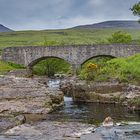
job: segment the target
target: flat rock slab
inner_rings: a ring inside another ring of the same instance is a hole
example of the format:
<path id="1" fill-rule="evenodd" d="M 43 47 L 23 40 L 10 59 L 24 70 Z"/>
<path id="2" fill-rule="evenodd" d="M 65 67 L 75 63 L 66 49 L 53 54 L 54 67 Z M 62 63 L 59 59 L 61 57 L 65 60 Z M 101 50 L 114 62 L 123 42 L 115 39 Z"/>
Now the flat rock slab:
<path id="1" fill-rule="evenodd" d="M 60 122 L 42 121 L 44 122 L 39 122 L 32 125 L 28 124 L 24 124 L 19 126 L 13 127 L 15 128 L 10 129 L 3 134 L 10 137 L 17 135 L 18 137 L 19 135 L 19 139 L 22 138 L 24 138 L 30 140 L 39 140 L 37 139 L 44 140 L 79 140 L 81 136 L 81 135 L 89 133 L 91 133 L 92 129 L 93 131 L 95 127 L 94 126 L 89 124 L 85 124 L 73 122 Z M 2 139 L 5 140 L 7 139 Z"/>
<path id="2" fill-rule="evenodd" d="M 32 98 L 30 99 L 23 99 L 13 100 L 7 101 L 9 100 L 1 101 L 0 104 L 0 113 L 6 113 L 10 114 L 19 113 L 30 113 L 45 114 L 49 113 L 52 109 L 49 105 L 47 108 L 47 106 L 45 107 L 44 105 L 47 99 L 45 101 L 45 98 Z"/>
<path id="3" fill-rule="evenodd" d="M 63 94 L 61 91 L 57 91 L 49 90 L 45 84 L 41 84 L 36 78 L 26 78 L 10 76 L 0 76 L 0 114 L 7 113 L 7 114 L 20 113 L 31 113 L 42 114 L 46 114 L 53 110 L 54 107 L 61 106 L 63 103 Z"/>

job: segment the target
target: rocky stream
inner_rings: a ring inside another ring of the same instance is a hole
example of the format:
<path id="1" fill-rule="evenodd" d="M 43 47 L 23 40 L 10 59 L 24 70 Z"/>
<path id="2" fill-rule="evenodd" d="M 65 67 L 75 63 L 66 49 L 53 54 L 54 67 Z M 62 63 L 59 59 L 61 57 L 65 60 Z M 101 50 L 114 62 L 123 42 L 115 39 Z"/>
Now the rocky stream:
<path id="1" fill-rule="evenodd" d="M 139 110 L 129 110 L 127 106 L 118 103 L 96 102 L 90 102 L 87 94 L 84 99 L 88 100 L 88 102 L 78 101 L 78 98 L 83 100 L 83 96 L 81 99 L 77 94 L 75 99 L 71 94 L 62 94 L 67 91 L 72 91 L 67 85 L 60 86 L 61 79 L 53 79 L 46 80 L 46 78 L 25 78 L 10 76 L 0 76 L 0 136 L 0 140 L 58 140 L 140 140 L 140 114 Z M 82 85 L 79 89 L 79 84 L 74 87 L 78 87 L 76 93 L 80 92 L 84 94 L 90 89 Z M 112 125 L 107 126 L 103 124 L 104 119 L 110 115 Z M 120 87 L 117 87 L 117 93 L 119 94 Z M 127 93 L 127 97 L 128 96 L 133 93 Z M 112 96 L 113 92 L 110 95 Z M 101 92 L 101 88 L 99 88 Z"/>

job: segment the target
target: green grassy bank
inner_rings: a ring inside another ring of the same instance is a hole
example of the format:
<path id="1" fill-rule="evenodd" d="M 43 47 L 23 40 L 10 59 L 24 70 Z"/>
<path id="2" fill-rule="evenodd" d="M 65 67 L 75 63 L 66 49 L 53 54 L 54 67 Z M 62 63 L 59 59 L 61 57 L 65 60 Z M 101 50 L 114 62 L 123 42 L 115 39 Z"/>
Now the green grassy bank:
<path id="1" fill-rule="evenodd" d="M 17 69 L 26 68 L 18 64 L 16 64 L 9 62 L 5 62 L 1 60 L 0 61 L 0 74 L 5 74 L 5 73 L 10 71 L 13 70 Z"/>
<path id="2" fill-rule="evenodd" d="M 137 84 L 140 84 L 140 54 L 135 54 L 137 55 L 130 56 L 126 58 L 116 58 L 112 59 L 108 58 L 104 59 L 102 57 L 100 61 L 98 61 L 92 60 L 90 63 L 85 65 L 83 69 L 82 69 L 80 73 L 80 77 L 83 79 L 95 81 L 105 81 L 116 80 L 121 82 L 125 82 Z M 88 68 L 90 64 L 96 64 L 98 66 L 95 70 L 95 68 Z"/>

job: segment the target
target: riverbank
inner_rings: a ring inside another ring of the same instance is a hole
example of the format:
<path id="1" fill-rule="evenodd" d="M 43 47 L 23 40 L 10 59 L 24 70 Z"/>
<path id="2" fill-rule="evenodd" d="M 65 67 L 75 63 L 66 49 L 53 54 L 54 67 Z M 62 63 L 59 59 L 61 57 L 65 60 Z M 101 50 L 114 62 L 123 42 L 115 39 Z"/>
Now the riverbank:
<path id="1" fill-rule="evenodd" d="M 140 86 L 132 85 L 133 84 L 121 83 L 116 81 L 112 82 L 89 82 L 82 80 L 77 79 L 79 78 L 71 78 L 73 79 L 68 79 L 63 83 L 61 85 L 61 89 L 64 93 L 72 96 L 74 101 L 89 102 L 108 103 L 115 104 L 119 103 L 124 105 L 128 107 L 128 109 L 133 110 L 140 110 Z"/>
<path id="2" fill-rule="evenodd" d="M 58 107 L 62 106 L 64 102 L 63 95 L 63 93 L 59 90 L 52 90 L 50 89 L 38 79 L 34 78 L 27 78 L 2 75 L 4 76 L 0 76 L 0 130 L 4 130 L 10 127 L 10 128 L 17 125 L 24 123 L 26 119 L 23 114 L 47 114 L 51 112 Z M 21 115 L 20 118 L 17 116 Z"/>

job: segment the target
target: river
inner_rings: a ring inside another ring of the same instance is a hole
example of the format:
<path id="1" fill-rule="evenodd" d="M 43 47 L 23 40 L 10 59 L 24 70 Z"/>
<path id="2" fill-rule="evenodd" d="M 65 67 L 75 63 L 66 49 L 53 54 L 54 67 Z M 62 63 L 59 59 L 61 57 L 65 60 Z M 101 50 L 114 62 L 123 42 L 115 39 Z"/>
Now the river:
<path id="1" fill-rule="evenodd" d="M 117 124 L 122 123 L 122 122 L 127 124 L 128 125 L 123 125 L 121 126 L 117 125 L 112 128 L 113 129 L 107 130 L 102 127 L 97 128 L 97 132 L 99 132 L 104 135 L 104 139 L 109 140 L 118 140 L 122 139 L 135 140 L 139 140 L 140 138 L 140 112 L 133 111 L 129 111 L 126 106 L 124 106 L 120 104 L 107 104 L 93 103 L 73 102 L 72 97 L 66 97 L 65 95 L 64 100 L 64 106 L 50 114 L 47 118 L 48 119 L 52 121 L 56 120 L 59 121 L 81 122 L 86 123 L 98 125 L 100 125 L 107 116 L 111 116 L 113 119 Z M 59 81 L 50 81 L 49 83 L 52 88 L 59 88 L 58 83 L 59 85 Z M 87 135 L 87 139 L 90 139 L 90 134 L 89 137 Z M 138 134 L 134 133 L 137 132 L 138 132 Z"/>
<path id="2" fill-rule="evenodd" d="M 91 124 L 98 126 L 95 132 L 96 133 L 103 136 L 102 139 L 105 140 L 139 140 L 140 138 L 140 112 L 129 111 L 126 107 L 119 104 L 109 104 L 89 103 L 77 102 L 73 102 L 72 97 L 66 97 L 65 95 L 64 100 L 64 106 L 52 112 L 51 114 L 47 115 L 38 116 L 36 115 L 30 116 L 32 115 L 26 115 L 27 119 L 27 123 L 31 121 L 40 121 L 44 122 L 44 124 L 49 121 L 66 122 L 75 122 L 75 123 L 79 122 Z M 117 124 L 113 127 L 109 129 L 106 129 L 100 125 L 106 117 L 111 116 L 116 123 Z M 49 80 L 48 83 L 49 88 L 51 88 L 55 90 L 59 89 L 59 86 L 60 80 Z M 8 140 L 12 139 L 15 140 L 19 140 L 22 138 L 19 136 L 14 136 L 6 138 L 5 136 L 0 136 L 0 140 Z M 90 134 L 86 135 L 81 138 L 83 140 L 92 140 L 93 138 L 94 132 Z M 118 124 L 120 123 L 121 125 Z"/>
<path id="3" fill-rule="evenodd" d="M 59 109 L 58 109 L 49 115 L 50 116 L 49 119 L 54 120 L 57 118 L 57 120 L 62 121 L 66 121 L 64 120 L 71 121 L 75 121 L 87 123 L 98 124 L 102 122 L 103 122 L 104 118 L 108 117 L 106 116 L 111 116 L 116 122 L 125 121 L 125 122 L 134 121 L 139 122 L 140 120 L 140 112 L 133 111 L 129 111 L 126 106 L 120 105 L 122 104 L 109 104 L 93 103 L 75 102 L 73 102 L 72 97 L 70 97 L 64 96 L 64 106 Z M 48 85 L 50 88 L 59 89 L 59 86 L 60 80 L 55 80 L 51 79 L 53 80 L 49 80 Z"/>

